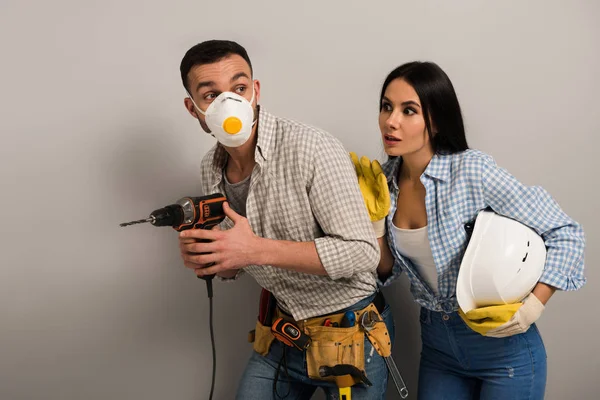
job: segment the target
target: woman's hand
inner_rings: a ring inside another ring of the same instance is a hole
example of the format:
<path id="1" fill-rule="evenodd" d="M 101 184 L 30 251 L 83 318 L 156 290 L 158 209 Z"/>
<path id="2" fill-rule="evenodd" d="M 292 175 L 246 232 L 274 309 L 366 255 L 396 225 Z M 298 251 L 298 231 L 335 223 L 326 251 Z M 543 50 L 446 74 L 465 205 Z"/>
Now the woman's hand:
<path id="1" fill-rule="evenodd" d="M 506 337 L 518 334 L 525 333 L 533 323 L 537 321 L 540 317 L 545 308 L 541 301 L 532 293 L 523 301 L 523 304 L 508 322 L 498 327 L 487 332 L 486 336 L 499 338 Z"/>
<path id="2" fill-rule="evenodd" d="M 370 161 L 366 156 L 361 157 L 360 162 L 356 153 L 351 152 L 350 155 L 356 171 L 360 189 L 377 237 L 379 238 L 385 235 L 385 218 L 389 213 L 391 202 L 387 179 L 382 170 L 381 166 L 377 160 Z"/>

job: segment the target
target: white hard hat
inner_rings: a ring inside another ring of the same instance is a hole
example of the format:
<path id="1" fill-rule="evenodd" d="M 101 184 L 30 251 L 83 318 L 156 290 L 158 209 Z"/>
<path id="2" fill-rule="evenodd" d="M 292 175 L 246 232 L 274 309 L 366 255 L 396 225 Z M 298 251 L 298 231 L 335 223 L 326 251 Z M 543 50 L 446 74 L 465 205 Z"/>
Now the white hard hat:
<path id="1" fill-rule="evenodd" d="M 466 250 L 459 270 L 456 293 L 458 304 L 464 313 L 476 308 L 495 305 L 512 304 L 520 301 L 530 293 L 540 278 L 544 269 L 546 254 L 546 249 L 544 241 L 535 231 L 515 220 L 502 216 L 490 211 L 480 211 L 476 219 L 473 232 Z"/>

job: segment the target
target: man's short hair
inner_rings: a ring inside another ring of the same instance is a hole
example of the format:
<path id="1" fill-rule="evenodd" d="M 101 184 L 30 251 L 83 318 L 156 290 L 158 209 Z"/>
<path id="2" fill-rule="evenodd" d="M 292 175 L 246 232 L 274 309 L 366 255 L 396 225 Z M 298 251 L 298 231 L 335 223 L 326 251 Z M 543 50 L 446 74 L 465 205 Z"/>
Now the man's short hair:
<path id="1" fill-rule="evenodd" d="M 189 49 L 184 56 L 181 62 L 180 69 L 182 81 L 185 88 L 189 91 L 188 82 L 188 72 L 195 66 L 215 63 L 226 57 L 235 54 L 240 56 L 248 63 L 252 75 L 252 65 L 248 55 L 244 47 L 235 42 L 226 40 L 209 40 L 200 43 Z"/>

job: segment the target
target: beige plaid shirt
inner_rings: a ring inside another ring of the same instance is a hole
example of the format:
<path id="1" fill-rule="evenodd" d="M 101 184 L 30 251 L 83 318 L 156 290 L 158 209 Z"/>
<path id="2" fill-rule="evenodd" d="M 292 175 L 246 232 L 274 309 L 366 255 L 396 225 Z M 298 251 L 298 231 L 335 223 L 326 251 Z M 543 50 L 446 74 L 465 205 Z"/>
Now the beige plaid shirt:
<path id="1" fill-rule="evenodd" d="M 375 271 L 379 260 L 379 249 L 357 181 L 354 167 L 347 152 L 339 141 L 328 133 L 294 121 L 273 116 L 261 108 L 259 113 L 257 147 L 255 154 L 256 165 L 253 170 L 246 205 L 246 215 L 254 234 L 265 238 L 303 242 L 314 241 L 321 261 L 328 275 L 320 276 L 296 272 L 267 265 L 250 265 L 241 270 L 250 273 L 260 285 L 274 294 L 280 306 L 298 320 L 326 314 L 345 308 L 372 294 L 376 289 Z M 228 155 L 218 143 L 203 158 L 201 166 L 202 188 L 204 194 L 224 193 L 223 171 Z M 227 230 L 234 225 L 227 217 L 220 227 Z"/>

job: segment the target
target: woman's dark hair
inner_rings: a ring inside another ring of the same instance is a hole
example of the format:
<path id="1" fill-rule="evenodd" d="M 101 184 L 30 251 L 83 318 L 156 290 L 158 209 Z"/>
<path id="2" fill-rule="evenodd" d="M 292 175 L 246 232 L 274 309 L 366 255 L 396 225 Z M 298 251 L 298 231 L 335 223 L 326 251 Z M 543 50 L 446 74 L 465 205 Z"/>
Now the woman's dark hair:
<path id="1" fill-rule="evenodd" d="M 460 106 L 453 86 L 448 76 L 437 64 L 430 62 L 411 62 L 402 65 L 393 70 L 387 77 L 382 87 L 380 99 L 380 112 L 382 107 L 383 98 L 388 85 L 396 79 L 402 79 L 411 85 L 419 97 L 425 123 L 432 146 L 435 153 L 456 153 L 468 149 Z M 435 135 L 432 129 L 432 124 L 436 128 Z"/>

